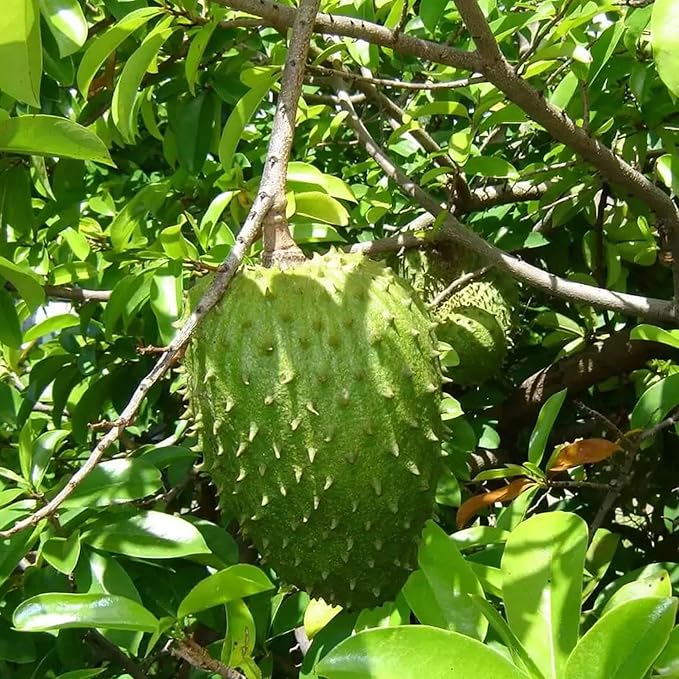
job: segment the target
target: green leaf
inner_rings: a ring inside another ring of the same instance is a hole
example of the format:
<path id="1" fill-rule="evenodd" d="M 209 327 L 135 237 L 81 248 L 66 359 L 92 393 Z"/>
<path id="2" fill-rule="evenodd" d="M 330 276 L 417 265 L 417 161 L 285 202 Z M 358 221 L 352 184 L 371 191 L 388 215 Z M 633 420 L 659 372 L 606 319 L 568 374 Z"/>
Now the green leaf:
<path id="1" fill-rule="evenodd" d="M 23 115 L 0 122 L 0 151 L 22 154 L 89 160 L 113 166 L 113 162 L 105 145 L 97 135 L 77 123 L 62 117 L 47 115 Z"/>
<path id="2" fill-rule="evenodd" d="M 419 10 L 419 14 L 425 27 L 427 28 L 429 32 L 433 33 L 447 6 L 447 0 L 424 0 L 420 3 Z"/>
<path id="3" fill-rule="evenodd" d="M 657 382 L 645 391 L 638 400 L 631 414 L 630 425 L 632 429 L 645 429 L 658 423 L 672 410 L 679 404 L 679 374 L 673 374 Z"/>
<path id="4" fill-rule="evenodd" d="M 137 50 L 126 61 L 114 91 L 111 107 L 112 120 L 126 143 L 134 143 L 136 135 L 136 125 L 137 109 L 135 103 L 140 85 L 145 74 L 157 57 L 160 50 L 163 45 L 176 29 L 168 27 L 174 17 L 169 17 L 160 22 L 148 35 Z"/>
<path id="5" fill-rule="evenodd" d="M 85 43 L 88 32 L 87 23 L 78 0 L 40 0 L 40 10 L 45 21 L 56 41 L 60 57 L 64 58 L 78 51 Z"/>
<path id="6" fill-rule="evenodd" d="M 182 314 L 183 292 L 183 282 L 182 267 L 180 262 L 174 262 L 156 270 L 153 277 L 150 292 L 150 304 L 157 321 L 161 342 L 167 346 L 173 340 L 178 328 L 174 326 Z"/>
<path id="7" fill-rule="evenodd" d="M 51 565 L 58 571 L 68 575 L 74 570 L 80 555 L 80 536 L 78 532 L 74 532 L 68 538 L 56 537 L 48 539 L 42 546 L 41 554 L 46 560 Z"/>
<path id="8" fill-rule="evenodd" d="M 76 628 L 85 628 L 94 627 L 106 629 L 135 630 L 146 632 L 154 631 L 158 623 L 157 619 L 146 609 L 135 601 L 119 596 L 104 594 L 80 594 L 46 593 L 26 599 L 15 610 L 13 616 L 13 625 L 19 630 L 32 632 Z"/>
<path id="9" fill-rule="evenodd" d="M 99 522 L 82 536 L 83 541 L 101 550 L 120 553 L 134 557 L 154 559 L 163 559 L 209 553 L 209 549 L 199 531 L 187 521 L 172 515 L 154 511 L 140 511 L 132 516 L 112 521 L 108 519 Z"/>
<path id="10" fill-rule="evenodd" d="M 0 275 L 13 285 L 24 300 L 31 311 L 33 311 L 42 304 L 45 298 L 44 291 L 39 279 L 31 270 L 23 268 L 17 265 L 3 257 L 0 257 Z"/>
<path id="11" fill-rule="evenodd" d="M 27 329 L 24 335 L 24 342 L 31 342 L 47 335 L 58 332 L 63 329 L 71 327 L 77 327 L 80 323 L 80 317 L 74 314 L 67 313 L 51 316 Z"/>
<path id="12" fill-rule="evenodd" d="M 349 215 L 347 211 L 341 203 L 332 197 L 324 193 L 316 191 L 309 191 L 307 192 L 295 193 L 295 215 L 298 215 L 330 224 L 345 226 L 349 223 Z"/>
<path id="13" fill-rule="evenodd" d="M 31 106 L 40 107 L 40 89 L 42 73 L 42 51 L 40 29 L 40 18 L 38 0 L 4 0 L 0 14 L 0 64 L 4 64 L 0 71 L 0 90 L 10 96 Z"/>
<path id="14" fill-rule="evenodd" d="M 79 90 L 83 97 L 87 97 L 90 85 L 96 73 L 112 52 L 128 37 L 152 18 L 162 13 L 162 9 L 153 7 L 143 7 L 128 14 L 102 34 L 93 40 L 83 55 L 76 77 Z"/>
<path id="15" fill-rule="evenodd" d="M 519 174 L 512 164 L 501 158 L 485 156 L 471 156 L 464 164 L 465 173 L 471 176 L 475 175 L 489 177 L 505 177 L 511 179 L 519 179 Z"/>
<path id="16" fill-rule="evenodd" d="M 662 652 L 657 658 L 653 666 L 655 675 L 669 679 L 677 679 L 679 676 L 679 625 L 672 630 L 668 642 Z"/>
<path id="17" fill-rule="evenodd" d="M 205 162 L 212 140 L 213 128 L 218 101 L 216 97 L 212 92 L 202 91 L 196 96 L 188 100 L 183 98 L 173 102 L 168 102 L 168 116 L 171 129 L 175 133 L 178 158 L 181 166 L 192 175 L 196 175 L 200 173 Z"/>
<path id="18" fill-rule="evenodd" d="M 317 675 L 329 679 L 420 679 L 424 676 L 429 679 L 526 679 L 526 675 L 500 654 L 476 640 L 458 633 L 431 627 L 420 625 L 367 630 L 344 640 L 327 654 L 317 665 Z"/>
<path id="19" fill-rule="evenodd" d="M 484 639 L 487 629 L 487 620 L 469 598 L 469 594 L 483 595 L 483 591 L 476 576 L 460 553 L 454 541 L 433 522 L 428 520 L 423 531 L 418 557 L 419 564 L 432 596 L 430 607 L 422 597 L 418 597 L 413 608 L 408 594 L 409 590 L 407 586 L 404 590 L 404 596 L 422 624 L 434 624 L 434 620 L 445 621 L 445 628 L 482 640 Z M 435 617 L 429 616 L 436 611 Z"/>
<path id="20" fill-rule="evenodd" d="M 275 82 L 279 79 L 280 73 L 274 77 L 267 79 L 258 86 L 254 87 L 241 98 L 234 107 L 225 124 L 219 143 L 218 153 L 222 167 L 226 171 L 230 170 L 233 160 L 233 156 L 246 126 Z"/>
<path id="21" fill-rule="evenodd" d="M 584 635 L 571 654 L 565 668 L 564 679 L 643 679 L 667 642 L 674 623 L 677 607 L 677 599 L 654 597 L 647 597 L 626 602 L 605 615 Z"/>
<path id="22" fill-rule="evenodd" d="M 325 174 L 309 163 L 297 161 L 289 162 L 287 178 L 289 185 L 300 184 L 315 185 L 333 197 L 356 202 L 356 198 L 347 184 L 339 178 L 331 175 Z"/>
<path id="23" fill-rule="evenodd" d="M 332 226 L 325 224 L 317 224 L 300 223 L 289 225 L 291 234 L 296 243 L 334 242 L 343 243 L 347 240 Z"/>
<path id="24" fill-rule="evenodd" d="M 617 607 L 629 601 L 643 598 L 654 597 L 668 598 L 672 596 L 672 583 L 669 575 L 667 571 L 662 569 L 657 572 L 625 584 L 616 591 L 613 594 L 607 602 L 600 616 L 605 615 Z"/>
<path id="25" fill-rule="evenodd" d="M 177 615 L 180 618 L 219 605 L 272 589 L 273 585 L 265 574 L 257 567 L 247 564 L 236 564 L 209 576 L 197 584 L 184 598 L 180 604 Z"/>
<path id="26" fill-rule="evenodd" d="M 664 154 L 657 159 L 655 167 L 657 177 L 676 195 L 679 195 L 679 156 L 672 154 Z"/>
<path id="27" fill-rule="evenodd" d="M 166 181 L 160 181 L 146 186 L 139 190 L 135 196 L 130 199 L 114 219 L 109 228 L 113 248 L 119 251 L 126 249 L 135 230 L 140 227 L 149 212 L 153 214 L 161 207 L 166 198 L 170 183 Z"/>
<path id="28" fill-rule="evenodd" d="M 197 81 L 198 71 L 199 66 L 206 48 L 218 23 L 216 17 L 213 20 L 201 27 L 191 41 L 185 62 L 185 74 L 190 93 L 195 96 L 195 85 Z"/>
<path id="29" fill-rule="evenodd" d="M 653 49 L 653 57 L 660 77 L 668 89 L 675 97 L 679 97 L 679 43 L 676 38 L 679 33 L 679 5 L 673 0 L 655 0 L 651 17 L 651 42 Z"/>
<path id="30" fill-rule="evenodd" d="M 535 427 L 530 438 L 528 452 L 528 460 L 534 464 L 539 465 L 542 461 L 546 446 L 553 427 L 565 399 L 567 393 L 567 389 L 563 389 L 549 397 L 540 410 Z"/>
<path id="31" fill-rule="evenodd" d="M 506 544 L 502 559 L 503 587 L 503 599 L 510 628 L 547 679 L 558 679 L 561 675 L 568 656 L 578 640 L 584 562 L 587 548 L 587 527 L 584 521 L 574 514 L 554 511 L 535 516 L 521 523 L 511 534 Z"/>
<path id="32" fill-rule="evenodd" d="M 544 679 L 542 674 L 539 670 L 522 645 L 495 607 L 484 598 L 473 594 L 470 597 L 472 601 L 484 615 L 498 636 L 509 650 L 513 660 L 516 665 L 524 670 L 528 676 L 534 679 Z"/>
<path id="33" fill-rule="evenodd" d="M 21 345 L 23 340 L 22 335 L 21 326 L 13 299 L 9 293 L 0 287 L 0 343 L 15 349 L 18 349 Z"/>
<path id="34" fill-rule="evenodd" d="M 100 668 L 90 669 L 83 669 L 70 671 L 60 675 L 55 679 L 91 679 L 97 676 L 107 669 L 105 666 Z"/>
<path id="35" fill-rule="evenodd" d="M 102 462 L 78 485 L 74 491 L 61 505 L 65 508 L 88 507 L 99 507 L 122 503 L 142 498 L 154 493 L 162 487 L 161 474 L 157 468 L 145 460 L 133 458 L 109 460 Z M 170 522 L 175 517 L 168 517 Z"/>
<path id="36" fill-rule="evenodd" d="M 7 539 L 0 541 L 0 584 L 4 584 L 7 579 L 11 577 L 19 563 L 33 547 L 44 528 L 45 522 L 43 521 L 36 526 L 33 530 L 27 529 L 20 532 Z M 5 525 L 25 517 L 17 512 L 10 522 L 5 522 Z"/>
<path id="37" fill-rule="evenodd" d="M 437 115 L 465 117 L 469 116 L 467 109 L 462 103 L 454 101 L 436 101 L 423 104 L 407 112 L 413 118 L 418 118 Z"/>
<path id="38" fill-rule="evenodd" d="M 213 199 L 201 219 L 198 230 L 198 236 L 200 244 L 204 251 L 207 251 L 217 233 L 217 226 L 223 212 L 236 194 L 236 191 L 231 190 L 220 193 Z"/>
<path id="39" fill-rule="evenodd" d="M 34 488 L 40 489 L 45 472 L 55 452 L 67 437 L 69 436 L 70 432 L 65 430 L 56 429 L 45 432 L 39 436 L 32 444 L 31 466 L 30 469 L 29 480 Z"/>

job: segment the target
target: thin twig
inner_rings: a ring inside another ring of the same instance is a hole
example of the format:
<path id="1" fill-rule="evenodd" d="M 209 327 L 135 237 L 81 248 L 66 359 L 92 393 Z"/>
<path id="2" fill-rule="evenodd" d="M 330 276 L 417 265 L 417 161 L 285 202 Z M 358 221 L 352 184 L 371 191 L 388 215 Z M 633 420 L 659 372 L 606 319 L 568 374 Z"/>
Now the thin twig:
<path id="1" fill-rule="evenodd" d="M 480 75 L 476 75 L 464 78 L 448 81 L 432 81 L 420 82 L 381 78 L 361 75 L 350 72 L 345 72 L 323 66 L 309 65 L 307 67 L 309 71 L 331 77 L 340 75 L 350 80 L 367 84 L 401 89 L 414 90 L 451 90 L 466 87 L 470 85 L 484 82 L 485 78 Z"/>
<path id="2" fill-rule="evenodd" d="M 98 290 L 86 289 L 75 286 L 68 286 L 46 285 L 44 288 L 45 294 L 49 297 L 60 299 L 66 299 L 79 302 L 96 301 L 107 301 L 111 298 L 112 291 L 108 290 Z"/>
<path id="3" fill-rule="evenodd" d="M 96 467 L 110 446 L 118 440 L 126 427 L 134 421 L 142 404 L 150 390 L 183 355 L 192 335 L 203 318 L 221 298 L 237 271 L 244 257 L 258 236 L 261 228 L 275 202 L 280 200 L 281 187 L 285 187 L 287 163 L 292 143 L 291 133 L 294 129 L 297 102 L 300 96 L 307 48 L 310 35 L 309 24 L 313 24 L 313 15 L 309 21 L 308 15 L 314 13 L 319 0 L 304 0 L 297 15 L 302 30 L 295 24 L 293 35 L 284 70 L 283 79 L 284 87 L 278 102 L 262 177 L 257 195 L 227 259 L 221 264 L 213 281 L 171 343 L 150 371 L 141 381 L 118 418 L 98 442 L 83 465 L 68 481 L 55 497 L 42 508 L 0 533 L 0 538 L 7 538 L 27 528 L 38 524 L 41 520 L 54 514 L 75 489 Z M 301 33 L 307 37 L 307 46 L 295 38 Z"/>
<path id="4" fill-rule="evenodd" d="M 211 657 L 206 649 L 189 637 L 178 641 L 172 650 L 173 654 L 184 660 L 194 667 L 212 672 L 217 674 L 225 679 L 246 679 L 246 677 L 238 671 Z"/>

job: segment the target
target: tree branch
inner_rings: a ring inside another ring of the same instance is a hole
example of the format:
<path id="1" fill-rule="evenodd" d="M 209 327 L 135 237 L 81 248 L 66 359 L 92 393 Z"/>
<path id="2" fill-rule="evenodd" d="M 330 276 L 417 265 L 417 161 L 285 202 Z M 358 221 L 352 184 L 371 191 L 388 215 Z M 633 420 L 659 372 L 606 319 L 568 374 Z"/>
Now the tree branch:
<path id="1" fill-rule="evenodd" d="M 675 262 L 673 270 L 675 304 L 679 299 L 679 211 L 670 197 L 661 189 L 573 121 L 566 113 L 548 102 L 526 81 L 518 75 L 502 54 L 485 17 L 476 0 L 455 0 L 456 5 L 477 47 L 482 63 L 478 70 L 493 84 L 532 118 L 546 129 L 554 139 L 567 145 L 596 168 L 607 179 L 622 186 L 631 194 L 641 200 L 655 212 L 659 220 L 667 224 L 673 235 L 672 250 Z"/>
<path id="2" fill-rule="evenodd" d="M 117 420 L 109 424 L 110 428 L 100 439 L 81 468 L 70 478 L 65 486 L 42 508 L 0 533 L 0 538 L 7 538 L 38 523 L 56 512 L 61 504 L 94 469 L 107 451 L 121 436 L 126 428 L 134 421 L 143 402 L 150 390 L 183 355 L 194 331 L 205 316 L 221 298 L 235 275 L 245 255 L 258 236 L 262 225 L 280 192 L 280 186 L 285 187 L 287 162 L 292 142 L 290 137 L 294 124 L 297 102 L 300 96 L 306 52 L 297 34 L 301 33 L 309 41 L 314 10 L 319 0 L 303 0 L 298 15 L 300 26 L 295 25 L 289 53 L 284 69 L 284 87 L 278 102 L 262 177 L 257 195 L 227 259 L 220 265 L 214 279 L 187 320 L 153 367 L 139 384 Z"/>
<path id="3" fill-rule="evenodd" d="M 381 167 L 387 176 L 397 183 L 403 192 L 417 202 L 435 217 L 441 216 L 442 222 L 438 237 L 457 242 L 476 252 L 490 264 L 509 273 L 517 279 L 550 295 L 573 301 L 579 301 L 626 314 L 674 322 L 676 318 L 672 302 L 611 291 L 596 287 L 567 280 L 522 261 L 493 246 L 465 227 L 442 207 L 438 201 L 402 172 L 376 143 L 359 117 L 349 99 L 342 80 L 337 79 L 338 95 L 342 108 L 348 112 L 347 120 L 354 130 L 365 149 Z M 372 248 L 367 244 L 361 244 L 366 252 L 375 251 L 376 244 L 372 243 Z"/>
<path id="4" fill-rule="evenodd" d="M 245 676 L 236 670 L 211 657 L 205 648 L 204 648 L 191 638 L 188 637 L 179 641 L 173 649 L 173 654 L 181 658 L 194 667 L 212 672 L 217 674 L 225 679 L 246 679 Z"/>
<path id="5" fill-rule="evenodd" d="M 350 37 L 360 39 L 396 50 L 401 53 L 473 72 L 477 71 L 480 60 L 476 54 L 395 32 L 385 27 L 360 19 L 338 15 L 318 13 L 314 25 L 314 30 L 322 34 Z M 279 4 L 270 0 L 218 0 L 219 4 L 263 18 L 281 31 L 293 25 L 296 12 L 295 8 Z"/>

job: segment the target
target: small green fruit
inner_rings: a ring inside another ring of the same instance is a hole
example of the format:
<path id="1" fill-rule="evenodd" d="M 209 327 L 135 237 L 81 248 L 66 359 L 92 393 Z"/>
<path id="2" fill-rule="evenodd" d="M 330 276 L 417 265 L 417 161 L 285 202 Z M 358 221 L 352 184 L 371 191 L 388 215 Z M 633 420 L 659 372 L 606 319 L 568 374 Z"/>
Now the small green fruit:
<path id="1" fill-rule="evenodd" d="M 243 530 L 282 579 L 330 602 L 352 607 L 372 606 L 396 595 L 415 563 L 417 539 L 434 506 L 434 494 L 440 471 L 440 376 L 431 319 L 408 285 L 385 266 L 357 255 L 331 253 L 285 270 L 251 267 L 238 274 L 220 303 L 206 316 L 186 356 L 192 405 L 201 417 L 205 464 L 217 487 L 223 509 L 239 519 Z"/>

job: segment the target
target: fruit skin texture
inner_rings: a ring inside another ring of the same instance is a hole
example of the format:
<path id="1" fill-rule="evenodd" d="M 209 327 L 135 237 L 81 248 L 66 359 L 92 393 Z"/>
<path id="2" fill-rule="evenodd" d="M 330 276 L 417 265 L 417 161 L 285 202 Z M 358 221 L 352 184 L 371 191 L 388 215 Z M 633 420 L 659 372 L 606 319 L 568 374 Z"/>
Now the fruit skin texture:
<path id="1" fill-rule="evenodd" d="M 512 279 L 494 270 L 480 278 L 472 281 L 455 293 L 434 310 L 434 315 L 439 324 L 437 331 L 439 339 L 451 345 L 459 356 L 459 365 L 447 368 L 448 376 L 456 383 L 462 385 L 472 385 L 481 384 L 499 372 L 510 345 L 514 327 L 514 307 L 517 301 L 517 289 Z M 449 246 L 442 244 L 437 249 L 407 252 L 403 259 L 402 268 L 403 274 L 412 281 L 413 287 L 421 293 L 426 302 L 430 302 L 441 292 L 462 275 L 479 269 L 483 265 L 477 255 L 459 246 Z"/>
<path id="2" fill-rule="evenodd" d="M 201 420 L 205 464 L 217 487 L 223 509 L 235 517 L 265 559 L 285 581 L 331 603 L 364 608 L 395 597 L 415 563 L 417 541 L 425 521 L 432 516 L 436 484 L 440 473 L 440 376 L 431 319 L 411 288 L 383 265 L 357 255 L 332 253 L 286 270 L 249 268 L 238 274 L 220 303 L 203 320 L 186 356 L 192 407 Z"/>

